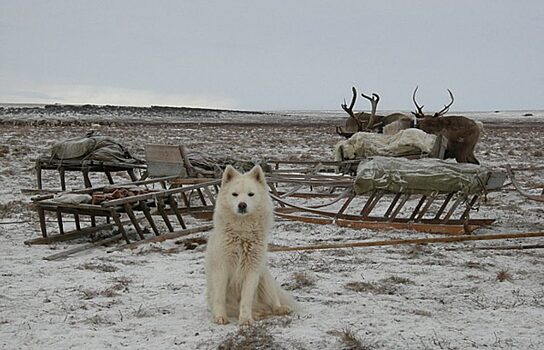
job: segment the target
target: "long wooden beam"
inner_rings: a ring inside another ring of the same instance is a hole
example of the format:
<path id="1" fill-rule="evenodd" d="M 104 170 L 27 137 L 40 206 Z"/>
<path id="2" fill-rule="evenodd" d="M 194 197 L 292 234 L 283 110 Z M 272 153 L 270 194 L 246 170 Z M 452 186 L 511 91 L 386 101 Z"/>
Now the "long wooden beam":
<path id="1" fill-rule="evenodd" d="M 486 235 L 466 235 L 442 237 L 438 237 L 415 239 L 398 239 L 377 241 L 363 242 L 336 243 L 289 247 L 270 247 L 268 251 L 275 252 L 298 251 L 318 250 L 335 249 L 348 248 L 397 245 L 416 244 L 450 243 L 469 241 L 498 240 L 501 239 L 513 239 L 537 237 L 544 237 L 544 231 L 538 231 L 540 232 L 517 233 L 490 234 Z"/>

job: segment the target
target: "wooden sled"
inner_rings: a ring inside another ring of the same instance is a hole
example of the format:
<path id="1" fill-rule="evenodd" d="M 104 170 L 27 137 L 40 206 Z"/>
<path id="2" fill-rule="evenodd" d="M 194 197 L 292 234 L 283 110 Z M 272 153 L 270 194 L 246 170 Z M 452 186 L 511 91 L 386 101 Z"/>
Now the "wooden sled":
<path id="1" fill-rule="evenodd" d="M 183 216 L 187 214 L 201 218 L 211 219 L 211 215 L 215 201 L 215 186 L 219 185 L 219 180 L 213 180 L 204 182 L 200 181 L 191 184 L 190 179 L 184 179 L 183 187 L 166 188 L 166 182 L 178 180 L 176 176 L 161 178 L 117 185 L 114 188 L 137 192 L 134 188 L 142 189 L 141 194 L 132 195 L 104 200 L 97 204 L 69 204 L 56 201 L 53 195 L 48 195 L 32 198 L 39 216 L 41 231 L 43 237 L 27 241 L 26 244 L 46 244 L 61 241 L 92 234 L 103 229 L 116 228 L 122 237 L 127 243 L 131 242 L 127 230 L 127 225 L 133 225 L 139 240 L 146 239 L 144 230 L 140 223 L 145 222 L 149 225 L 156 236 L 161 234 L 155 218 L 161 218 L 170 233 L 175 231 L 174 223 L 170 220 L 169 215 L 174 215 L 182 229 L 187 229 Z M 45 218 L 46 211 L 56 214 L 59 234 L 48 235 Z M 108 191 L 107 187 L 97 187 L 67 192 L 69 194 L 86 194 L 91 195 Z M 66 233 L 63 220 L 66 215 L 73 215 L 76 229 Z M 83 228 L 81 217 L 90 217 L 90 226 Z M 104 223 L 98 224 L 96 218 L 104 218 Z M 153 186 L 158 188 L 149 189 Z"/>
<path id="2" fill-rule="evenodd" d="M 101 161 L 93 160 L 64 160 L 47 157 L 38 157 L 35 163 L 37 185 L 40 190 L 43 188 L 42 175 L 43 170 L 51 170 L 58 171 L 60 179 L 60 183 L 62 191 L 66 191 L 66 172 L 81 172 L 83 177 L 84 186 L 90 188 L 92 186 L 89 173 L 94 172 L 104 173 L 109 183 L 114 184 L 111 173 L 116 172 L 127 172 L 132 181 L 138 181 L 136 170 L 142 170 L 146 168 L 145 164 Z"/>
<path id="3" fill-rule="evenodd" d="M 286 219 L 317 224 L 335 224 L 339 226 L 352 228 L 416 230 L 421 232 L 459 235 L 470 233 L 483 226 L 490 225 L 495 219 L 476 219 L 470 218 L 470 213 L 480 199 L 480 194 L 470 195 L 459 193 L 444 193 L 437 192 L 429 195 L 412 193 L 395 193 L 382 190 L 374 190 L 364 195 L 356 195 L 352 187 L 352 182 L 338 180 L 326 182 L 319 178 L 308 177 L 298 180 L 290 180 L 309 185 L 334 185 L 343 187 L 345 191 L 339 195 L 332 202 L 313 207 L 297 205 L 278 195 L 279 191 L 271 195 L 280 207 L 276 209 L 276 214 Z M 490 190 L 498 188 L 504 181 L 504 174 L 495 174 L 488 181 L 485 189 Z M 343 203 L 338 210 L 324 210 L 323 208 L 339 202 Z M 380 212 L 377 208 L 385 202 L 385 212 Z M 360 198 L 365 198 L 361 204 Z"/>

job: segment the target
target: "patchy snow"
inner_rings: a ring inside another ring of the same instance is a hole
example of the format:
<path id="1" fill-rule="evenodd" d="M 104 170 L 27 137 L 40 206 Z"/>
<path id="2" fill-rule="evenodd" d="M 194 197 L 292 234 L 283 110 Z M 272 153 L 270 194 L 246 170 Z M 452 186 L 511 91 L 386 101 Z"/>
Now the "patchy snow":
<path id="1" fill-rule="evenodd" d="M 205 303 L 204 245 L 187 251 L 173 241 L 144 245 L 137 249 L 108 252 L 114 247 L 89 250 L 58 261 L 45 261 L 43 257 L 74 246 L 82 241 L 27 247 L 22 241 L 41 236 L 37 216 L 30 208 L 30 196 L 22 193 L 21 189 L 35 188 L 34 159 L 39 155 L 46 155 L 52 142 L 84 134 L 91 128 L 116 138 L 141 159 L 145 143 L 185 144 L 189 149 L 241 158 L 332 159 L 332 146 L 341 139 L 334 132 L 334 125 L 341 124 L 340 114 L 291 112 L 262 116 L 257 122 L 248 115 L 220 116 L 212 120 L 201 116 L 166 127 L 159 124 L 123 123 L 123 118 L 112 116 L 116 125 L 106 125 L 107 116 L 71 117 L 81 121 L 72 125 L 57 125 L 58 116 L 8 115 L 4 111 L 0 120 L 0 348 L 9 349 L 144 349 L 213 349 L 222 343 L 227 348 L 243 338 L 244 333 L 233 323 L 223 327 L 213 324 Z M 295 297 L 302 308 L 297 315 L 266 320 L 250 335 L 255 343 L 275 348 L 300 349 L 338 349 L 347 347 L 345 334 L 351 334 L 368 348 L 401 349 L 462 349 L 501 348 L 544 349 L 544 250 L 479 250 L 474 247 L 499 244 L 544 244 L 542 238 L 507 241 L 343 249 L 308 252 L 284 252 L 268 253 L 272 273 Z M 486 128 L 476 154 L 483 164 L 502 170 L 507 162 L 517 167 L 541 167 L 535 170 L 518 172 L 519 179 L 525 187 L 544 188 L 544 114 L 541 110 L 466 114 L 483 121 Z M 523 199 L 510 185 L 490 194 L 474 216 L 498 218 L 492 226 L 479 230 L 475 234 L 540 231 L 544 229 L 544 204 Z M 278 220 L 270 240 L 273 244 L 294 246 L 319 243 L 428 237 L 424 234 L 405 231 L 358 230 Z M 58 174 L 44 171 L 44 188 L 59 188 Z M 80 188 L 83 182 L 79 174 L 67 173 L 68 188 Z M 91 174 L 93 183 L 106 183 L 104 175 Z M 52 217 L 47 219 L 49 232 L 55 232 L 56 220 Z M 145 110 L 128 120 L 146 120 Z M 126 174 L 115 174 L 116 181 L 127 180 Z M 33 124 L 20 122 L 25 118 L 34 120 Z M 316 115 L 319 123 L 311 123 Z"/>

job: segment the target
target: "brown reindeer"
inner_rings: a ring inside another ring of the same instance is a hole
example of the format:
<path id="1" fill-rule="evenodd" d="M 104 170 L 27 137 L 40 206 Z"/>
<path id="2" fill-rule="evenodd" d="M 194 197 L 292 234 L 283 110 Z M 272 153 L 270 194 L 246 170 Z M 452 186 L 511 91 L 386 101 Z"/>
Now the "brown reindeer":
<path id="1" fill-rule="evenodd" d="M 336 133 L 347 138 L 348 138 L 357 132 L 364 131 L 373 131 L 377 130 L 382 133 L 383 127 L 407 116 L 401 113 L 395 113 L 384 116 L 380 115 L 376 115 L 377 107 L 380 98 L 378 94 L 374 93 L 370 96 L 366 95 L 362 92 L 361 96 L 370 101 L 371 105 L 371 113 L 359 112 L 354 114 L 353 109 L 357 96 L 357 91 L 355 87 L 352 87 L 352 99 L 349 108 L 345 101 L 341 106 L 344 111 L 350 116 L 346 121 L 344 129 L 340 127 L 336 127 Z"/>
<path id="2" fill-rule="evenodd" d="M 413 101 L 417 110 L 413 113 L 416 118 L 416 127 L 428 133 L 445 136 L 448 141 L 446 152 L 446 158 L 454 158 L 460 163 L 469 163 L 480 164 L 474 155 L 474 149 L 480 137 L 480 126 L 473 120 L 463 116 L 444 116 L 448 111 L 454 100 L 452 92 L 448 89 L 451 100 L 449 104 L 445 105 L 443 109 L 433 115 L 425 115 L 422 109 L 424 106 L 418 106 L 415 96 L 418 88 L 417 86 L 413 93 Z"/>

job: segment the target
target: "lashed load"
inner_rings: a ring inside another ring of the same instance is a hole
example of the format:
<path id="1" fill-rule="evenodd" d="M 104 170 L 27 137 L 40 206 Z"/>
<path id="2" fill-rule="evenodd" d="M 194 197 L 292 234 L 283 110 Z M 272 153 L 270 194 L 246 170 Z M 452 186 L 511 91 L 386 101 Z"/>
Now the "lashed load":
<path id="1" fill-rule="evenodd" d="M 64 160 L 68 159 L 83 160 L 91 160 L 112 162 L 133 163 L 140 163 L 141 161 L 132 157 L 126 148 L 109 137 L 96 135 L 94 136 L 71 138 L 54 144 L 51 148 L 51 158 Z"/>
<path id="2" fill-rule="evenodd" d="M 427 154 L 431 153 L 435 144 L 436 135 L 428 134 L 418 129 L 411 128 L 400 131 L 393 135 L 389 135 L 366 132 L 359 132 L 355 134 L 350 138 L 339 142 L 334 146 L 335 160 L 343 160 L 364 158 L 374 156 L 401 156 Z"/>
<path id="3" fill-rule="evenodd" d="M 57 195 L 49 200 L 50 202 L 62 204 L 70 204 L 74 205 L 81 204 L 100 204 L 103 202 L 111 200 L 136 196 L 153 192 L 156 192 L 156 190 L 146 188 L 134 187 L 111 186 L 109 187 L 105 187 L 99 191 L 95 191 L 89 194 L 85 193 L 64 193 Z"/>
<path id="4" fill-rule="evenodd" d="M 482 166 L 471 164 L 459 164 L 437 159 L 423 159 L 411 160 L 403 158 L 375 157 L 369 161 L 361 162 L 358 167 L 356 179 L 354 183 L 354 189 L 357 194 L 362 194 L 376 189 L 394 192 L 425 194 L 431 194 L 437 192 L 449 193 L 454 192 L 460 192 L 466 194 L 475 194 L 484 192 L 489 178 L 492 174 L 491 170 Z"/>

